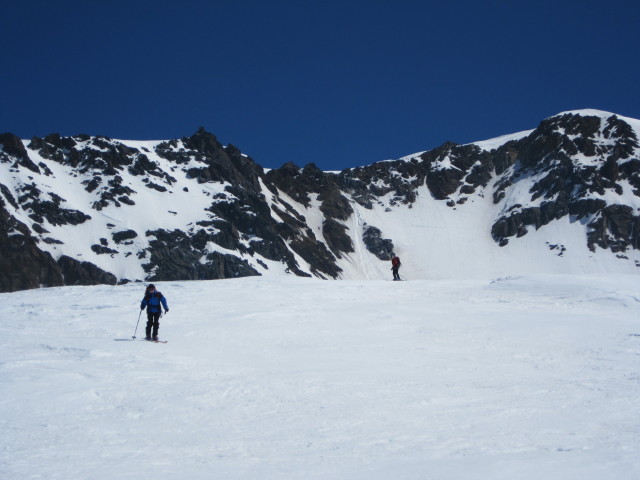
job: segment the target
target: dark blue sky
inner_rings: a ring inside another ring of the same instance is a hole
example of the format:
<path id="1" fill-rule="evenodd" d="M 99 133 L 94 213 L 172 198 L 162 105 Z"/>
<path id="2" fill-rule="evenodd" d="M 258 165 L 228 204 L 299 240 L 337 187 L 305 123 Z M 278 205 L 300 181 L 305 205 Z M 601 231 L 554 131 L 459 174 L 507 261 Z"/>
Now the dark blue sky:
<path id="1" fill-rule="evenodd" d="M 591 1 L 348 1 L 133 1 L 85 2 L 5 2 L 0 13 L 0 132 L 11 131 L 24 139 L 56 132 L 66 135 L 84 133 L 129 139 L 170 139 L 191 135 L 202 125 L 224 144 L 233 143 L 264 167 L 278 167 L 289 160 L 301 166 L 313 162 L 325 170 L 363 165 L 436 147 L 447 141 L 465 143 L 532 128 L 548 116 L 570 109 L 597 108 L 640 119 L 640 1 Z"/>

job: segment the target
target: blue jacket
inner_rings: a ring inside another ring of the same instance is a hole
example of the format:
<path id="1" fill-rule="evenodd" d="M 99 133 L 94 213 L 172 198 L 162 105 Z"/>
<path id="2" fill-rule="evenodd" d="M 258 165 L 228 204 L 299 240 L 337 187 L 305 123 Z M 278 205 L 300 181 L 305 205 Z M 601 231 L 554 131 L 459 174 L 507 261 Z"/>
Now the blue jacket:
<path id="1" fill-rule="evenodd" d="M 148 306 L 147 311 L 153 313 L 161 311 L 160 305 L 162 305 L 166 313 L 169 309 L 165 297 L 158 291 L 157 291 L 150 295 L 148 301 L 146 296 L 142 299 L 140 308 L 143 309 Z"/>

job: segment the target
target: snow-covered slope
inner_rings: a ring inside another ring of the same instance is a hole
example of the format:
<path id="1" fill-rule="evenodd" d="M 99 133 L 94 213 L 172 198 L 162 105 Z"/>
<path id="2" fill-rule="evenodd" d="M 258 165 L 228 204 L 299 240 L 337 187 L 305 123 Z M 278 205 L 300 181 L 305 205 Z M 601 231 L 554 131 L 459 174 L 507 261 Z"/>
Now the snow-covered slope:
<path id="1" fill-rule="evenodd" d="M 403 258 L 402 274 L 409 279 L 485 277 L 495 275 L 563 272 L 567 273 L 636 272 L 640 262 L 640 121 L 596 110 L 565 112 L 544 120 L 536 129 L 465 145 L 446 144 L 436 149 L 337 173 L 323 172 L 311 164 L 303 168 L 290 164 L 267 172 L 232 145 L 224 146 L 204 130 L 181 140 L 143 142 L 84 136 L 20 140 L 8 133 L 0 136 L 0 246 L 5 253 L 0 260 L 0 291 L 50 285 L 110 283 L 151 280 L 212 279 L 252 275 L 279 276 L 290 274 L 338 279 L 378 279 L 390 277 L 388 260 L 395 254 Z"/>
<path id="2" fill-rule="evenodd" d="M 334 282 L 297 278 L 247 278 L 208 282 L 158 282 L 171 310 L 161 321 L 160 336 L 170 341 L 164 345 L 132 340 L 143 287 L 137 285 L 52 288 L 0 294 L 0 429 L 0 478 L 15 480 L 36 478 L 104 480 L 153 478 L 159 480 L 259 479 L 282 480 L 337 479 L 370 480 L 444 478 L 448 479 L 537 480 L 541 478 L 593 480 L 640 478 L 640 379 L 638 375 L 640 276 L 548 276 L 504 277 L 488 281 L 354 281 Z"/>

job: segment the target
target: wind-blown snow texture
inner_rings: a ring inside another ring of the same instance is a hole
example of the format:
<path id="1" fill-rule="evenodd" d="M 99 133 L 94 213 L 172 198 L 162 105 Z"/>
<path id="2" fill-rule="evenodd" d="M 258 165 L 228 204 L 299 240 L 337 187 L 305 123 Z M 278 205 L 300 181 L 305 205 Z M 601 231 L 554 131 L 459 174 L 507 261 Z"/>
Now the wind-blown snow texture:
<path id="1" fill-rule="evenodd" d="M 459 281 L 327 281 L 297 278 L 248 278 L 232 280 L 158 283 L 172 310 L 161 321 L 160 335 L 170 341 L 165 346 L 132 339 L 143 287 L 137 285 L 51 288 L 0 294 L 0 384 L 2 390 L 0 416 L 0 477 L 4 479 L 207 479 L 493 479 L 634 480 L 640 477 L 640 325 L 638 321 L 640 279 L 636 275 L 583 276 L 546 275 Z"/>
<path id="2" fill-rule="evenodd" d="M 549 273 L 636 273 L 640 264 L 640 121 L 595 110 L 565 112 L 544 120 L 536 129 L 467 145 L 445 144 L 436 149 L 341 172 L 322 172 L 312 164 L 302 168 L 290 164 L 267 172 L 232 145 L 224 146 L 202 129 L 191 137 L 168 141 L 129 141 L 87 136 L 63 137 L 55 135 L 23 141 L 10 134 L 0 134 L 0 292 L 46 286 L 153 281 L 215 279 L 257 275 L 278 276 L 289 274 L 330 279 L 381 279 L 390 277 L 388 260 L 395 254 L 403 258 L 403 273 L 409 279 L 426 279 Z"/>

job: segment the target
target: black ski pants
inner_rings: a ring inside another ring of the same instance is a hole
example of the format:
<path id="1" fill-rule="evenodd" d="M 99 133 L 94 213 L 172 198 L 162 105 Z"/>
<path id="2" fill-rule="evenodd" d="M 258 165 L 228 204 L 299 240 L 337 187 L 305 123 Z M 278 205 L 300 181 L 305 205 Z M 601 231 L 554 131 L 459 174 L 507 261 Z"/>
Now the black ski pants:
<path id="1" fill-rule="evenodd" d="M 147 310 L 147 316 L 146 333 L 146 337 L 157 337 L 158 335 L 159 324 L 159 320 L 161 313 L 160 311 L 156 312 L 151 312 Z"/>
<path id="2" fill-rule="evenodd" d="M 395 267 L 392 268 L 392 269 L 394 280 L 400 280 L 400 277 L 398 272 L 399 268 L 399 266 Z"/>

